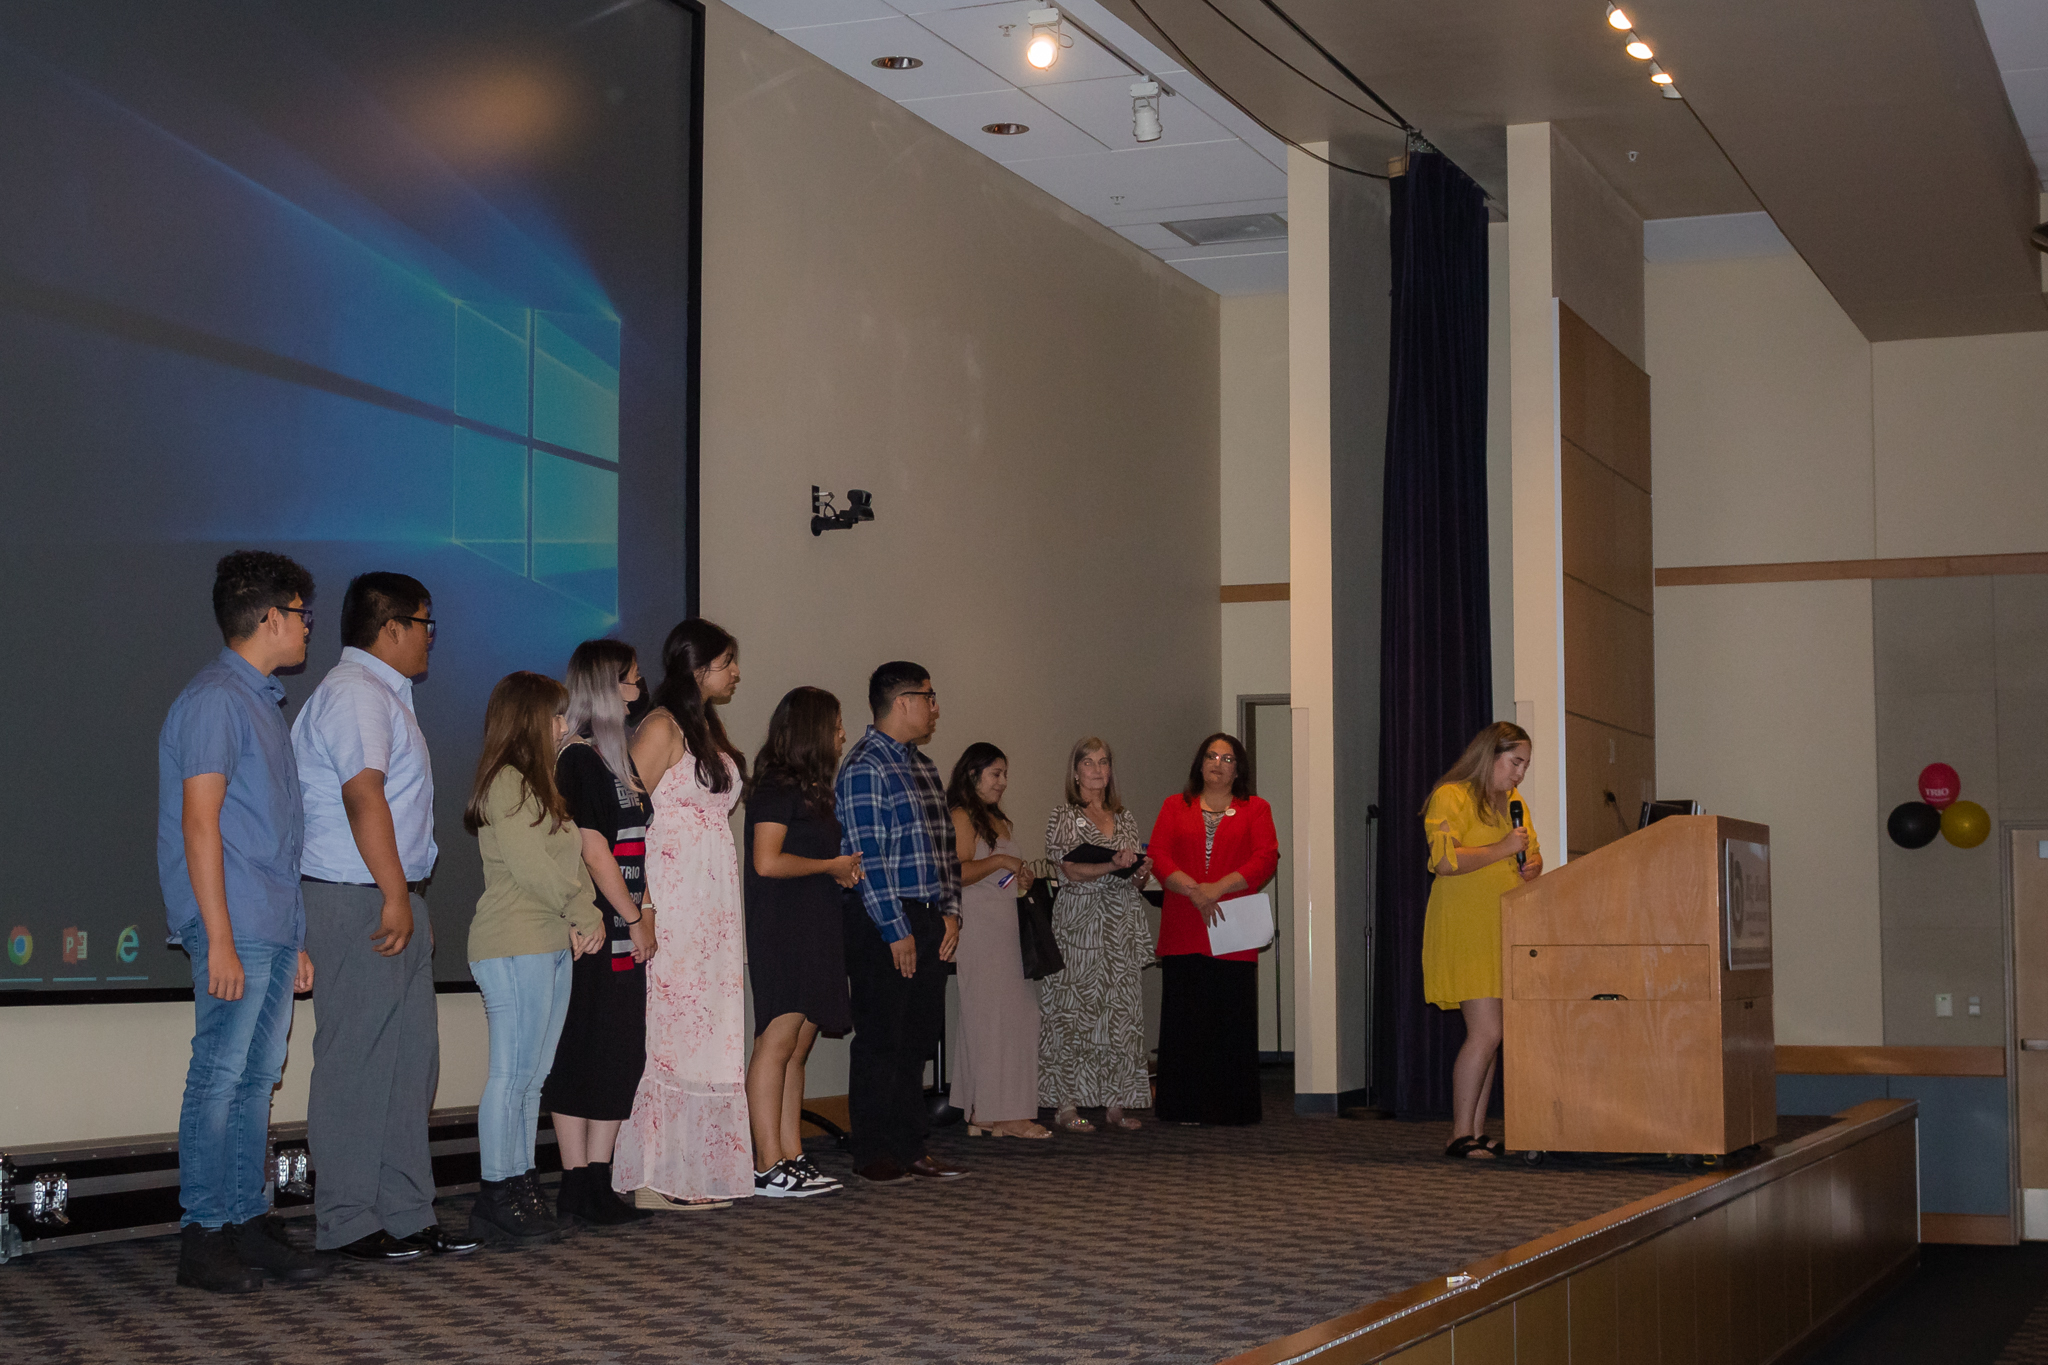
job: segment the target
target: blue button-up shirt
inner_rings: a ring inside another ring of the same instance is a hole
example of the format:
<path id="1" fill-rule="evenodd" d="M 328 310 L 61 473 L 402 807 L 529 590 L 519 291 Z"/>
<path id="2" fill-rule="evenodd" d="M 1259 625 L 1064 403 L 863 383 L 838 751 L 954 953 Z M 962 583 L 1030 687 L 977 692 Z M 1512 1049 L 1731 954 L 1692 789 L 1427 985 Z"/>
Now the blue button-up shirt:
<path id="1" fill-rule="evenodd" d="M 433 835 L 434 790 L 428 747 L 413 712 L 413 682 L 367 651 L 345 646 L 338 663 L 320 682 L 290 731 L 304 788 L 306 839 L 303 867 L 304 874 L 327 881 L 367 884 L 374 880 L 355 842 L 343 801 L 342 785 L 373 767 L 384 775 L 384 795 L 391 812 L 399 855 L 408 881 L 425 879 L 439 855 Z"/>
<path id="2" fill-rule="evenodd" d="M 959 914 L 960 871 L 944 787 L 935 764 L 918 749 L 871 728 L 849 749 L 835 784 L 843 854 L 862 853 L 863 878 L 858 884 L 865 908 L 886 942 L 892 943 L 912 933 L 901 903 L 905 899 L 932 902 L 948 914 Z"/>
<path id="3" fill-rule="evenodd" d="M 173 703 L 160 733 L 158 863 L 169 933 L 175 940 L 201 919 L 190 879 L 182 831 L 183 782 L 190 777 L 219 773 L 228 779 L 220 820 L 227 904 L 234 937 L 301 948 L 304 936 L 304 915 L 299 883 L 303 830 L 300 787 L 289 733 L 280 708 L 286 694 L 278 679 L 263 674 L 231 649 L 223 648 L 216 660 L 203 667 Z"/>

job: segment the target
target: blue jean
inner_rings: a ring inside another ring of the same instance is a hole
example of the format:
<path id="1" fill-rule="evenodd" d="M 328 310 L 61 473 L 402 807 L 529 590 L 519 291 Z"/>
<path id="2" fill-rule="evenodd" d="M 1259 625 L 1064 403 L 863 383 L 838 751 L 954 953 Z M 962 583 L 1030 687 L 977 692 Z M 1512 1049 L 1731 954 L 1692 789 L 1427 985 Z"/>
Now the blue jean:
<path id="1" fill-rule="evenodd" d="M 478 1113 L 481 1176 L 486 1181 L 504 1181 L 533 1168 L 542 1087 L 551 1069 L 568 1008 L 572 981 L 571 954 L 565 949 L 553 953 L 491 958 L 470 963 L 471 972 L 481 991 L 487 1015 L 490 1066 Z"/>
<path id="2" fill-rule="evenodd" d="M 280 1079 L 287 1052 L 298 951 L 289 945 L 236 938 L 233 945 L 246 975 L 243 998 L 228 1002 L 209 995 L 208 939 L 203 924 L 194 924 L 180 936 L 191 962 L 195 994 L 195 1031 L 179 1126 L 180 1200 L 184 1210 L 182 1222 L 212 1229 L 261 1217 L 267 1212 L 265 1160 L 272 1094 Z"/>

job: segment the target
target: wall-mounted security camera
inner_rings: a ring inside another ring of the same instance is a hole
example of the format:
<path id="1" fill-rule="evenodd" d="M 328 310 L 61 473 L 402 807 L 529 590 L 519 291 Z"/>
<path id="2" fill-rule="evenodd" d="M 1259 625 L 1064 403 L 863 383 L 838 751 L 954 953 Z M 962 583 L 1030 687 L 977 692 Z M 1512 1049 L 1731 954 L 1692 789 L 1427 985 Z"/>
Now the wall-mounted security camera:
<path id="1" fill-rule="evenodd" d="M 849 506 L 842 511 L 835 506 L 836 493 L 822 491 L 815 484 L 812 488 L 812 503 L 811 532 L 815 538 L 828 529 L 848 529 L 861 522 L 873 521 L 872 496 L 867 490 L 853 489 L 848 490 Z"/>

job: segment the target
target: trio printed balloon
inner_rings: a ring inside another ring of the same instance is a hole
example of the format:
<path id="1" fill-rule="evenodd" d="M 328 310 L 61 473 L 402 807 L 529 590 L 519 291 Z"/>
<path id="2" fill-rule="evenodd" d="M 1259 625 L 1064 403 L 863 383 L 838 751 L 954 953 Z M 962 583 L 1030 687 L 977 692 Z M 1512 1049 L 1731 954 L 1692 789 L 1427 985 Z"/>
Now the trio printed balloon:
<path id="1" fill-rule="evenodd" d="M 1960 795 L 1960 779 L 1955 769 L 1946 763 L 1937 762 L 1925 766 L 1919 778 L 1919 788 L 1923 802 L 1939 810 L 1945 809 L 1956 801 Z"/>

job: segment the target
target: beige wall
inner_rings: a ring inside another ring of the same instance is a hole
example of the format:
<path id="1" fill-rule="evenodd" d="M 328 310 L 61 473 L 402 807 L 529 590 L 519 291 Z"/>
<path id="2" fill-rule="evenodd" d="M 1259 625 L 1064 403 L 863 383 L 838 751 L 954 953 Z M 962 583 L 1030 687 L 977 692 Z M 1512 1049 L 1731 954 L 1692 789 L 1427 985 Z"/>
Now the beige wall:
<path id="1" fill-rule="evenodd" d="M 1288 343 L 1286 294 L 1225 297 L 1220 301 L 1221 571 L 1224 585 L 1288 581 Z M 1221 604 L 1221 682 L 1216 728 L 1237 732 L 1236 698 L 1242 695 L 1277 695 L 1289 692 L 1288 603 L 1279 601 Z"/>
<path id="2" fill-rule="evenodd" d="M 752 752 L 778 696 L 797 683 L 825 685 L 847 702 L 849 730 L 860 731 L 867 673 L 886 658 L 912 657 L 932 668 L 945 712 L 933 756 L 947 768 L 965 743 L 986 737 L 1014 756 L 1010 809 L 1035 856 L 1071 740 L 1094 730 L 1117 746 L 1122 790 L 1146 823 L 1219 712 L 1217 296 L 882 97 L 716 2 L 709 7 L 705 143 L 702 471 L 703 610 L 742 639 L 743 684 L 727 719 L 737 741 Z M 191 1034 L 189 1004 L 11 1009 L 0 1059 L 0 1143 L 55 1141 L 173 1131 Z M 444 995 L 441 1106 L 476 1103 L 486 1056 L 479 998 Z M 876 522 L 813 540 L 807 525 L 810 485 L 874 492 Z M 302 1010 L 275 1116 L 302 1118 L 311 1026 Z M 843 1045 L 825 1044 L 811 1069 L 812 1093 L 844 1093 Z"/>

